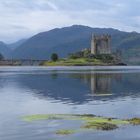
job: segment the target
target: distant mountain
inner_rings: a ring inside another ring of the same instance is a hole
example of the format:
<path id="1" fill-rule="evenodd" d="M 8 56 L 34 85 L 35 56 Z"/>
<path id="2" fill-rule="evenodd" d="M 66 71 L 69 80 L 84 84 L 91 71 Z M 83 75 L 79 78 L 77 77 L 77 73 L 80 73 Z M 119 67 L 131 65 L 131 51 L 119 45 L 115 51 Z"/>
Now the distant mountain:
<path id="1" fill-rule="evenodd" d="M 12 54 L 13 50 L 20 46 L 22 44 L 27 40 L 25 39 L 21 39 L 23 40 L 20 40 L 16 42 L 11 44 L 7 44 L 1 41 L 0 42 L 0 53 L 5 57 L 3 58 L 10 59 L 12 58 Z"/>
<path id="2" fill-rule="evenodd" d="M 129 63 L 134 63 L 133 60 L 137 60 L 137 64 L 138 63 L 140 62 L 140 56 L 137 52 L 138 49 L 140 53 L 140 34 L 135 32 L 125 32 L 110 28 L 93 28 L 85 26 L 77 25 L 72 26 L 63 28 L 58 28 L 45 32 L 40 33 L 30 38 L 24 42 L 12 52 L 12 57 L 18 59 L 49 59 L 51 54 L 55 52 L 56 54 L 57 52 L 60 57 L 65 57 L 70 53 L 78 51 L 85 48 L 90 48 L 91 36 L 92 32 L 94 34 L 110 34 L 112 37 L 112 49 L 113 51 L 117 49 L 121 50 L 122 51 L 122 55 L 125 61 Z M 134 56 L 135 53 L 137 53 L 138 57 Z M 135 57 L 131 61 L 131 56 Z"/>
<path id="3" fill-rule="evenodd" d="M 10 44 L 7 44 L 7 47 L 13 50 L 17 48 L 25 42 L 26 42 L 27 39 L 22 39 L 18 41 Z"/>
<path id="4" fill-rule="evenodd" d="M 9 49 L 5 43 L 1 42 L 0 43 L 0 52 L 5 58 L 9 58 L 9 57 L 11 54 L 11 49 Z"/>

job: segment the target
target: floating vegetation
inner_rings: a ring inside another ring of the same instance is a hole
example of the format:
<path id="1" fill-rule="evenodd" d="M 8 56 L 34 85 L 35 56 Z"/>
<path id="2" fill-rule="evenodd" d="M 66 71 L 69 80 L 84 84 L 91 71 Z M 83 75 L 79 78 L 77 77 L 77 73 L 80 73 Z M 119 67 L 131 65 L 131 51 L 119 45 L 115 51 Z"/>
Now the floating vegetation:
<path id="1" fill-rule="evenodd" d="M 68 120 L 72 120 L 70 119 L 75 117 L 72 115 L 57 114 L 38 114 L 36 115 L 25 116 L 24 115 L 23 120 L 31 122 L 33 121 L 48 120 L 65 120 L 63 119 Z"/>
<path id="2" fill-rule="evenodd" d="M 56 133 L 56 134 L 61 135 L 67 135 L 74 134 L 76 132 L 73 130 L 58 130 Z"/>
<path id="3" fill-rule="evenodd" d="M 115 124 L 107 123 L 99 123 L 93 122 L 89 122 L 84 126 L 83 127 L 83 128 L 90 129 L 104 130 L 108 131 L 109 130 L 113 130 L 118 128 L 119 127 Z"/>
<path id="4" fill-rule="evenodd" d="M 140 125 L 140 118 L 135 118 L 128 120 L 131 124 L 136 125 Z"/>
<path id="5" fill-rule="evenodd" d="M 85 123 L 83 124 L 82 122 L 82 124 L 78 131 L 85 129 L 89 129 L 98 130 L 107 131 L 116 129 L 123 125 L 140 125 L 140 118 L 135 118 L 127 120 L 116 119 L 112 118 L 107 118 L 93 115 L 93 114 L 76 115 L 66 114 L 47 114 L 41 115 L 37 114 L 39 115 L 35 115 L 25 116 L 23 118 L 24 120 L 29 122 L 43 120 L 75 120 L 80 121 Z M 75 133 L 75 131 L 73 130 L 59 130 L 55 133 L 58 134 L 63 135 L 67 135 Z"/>

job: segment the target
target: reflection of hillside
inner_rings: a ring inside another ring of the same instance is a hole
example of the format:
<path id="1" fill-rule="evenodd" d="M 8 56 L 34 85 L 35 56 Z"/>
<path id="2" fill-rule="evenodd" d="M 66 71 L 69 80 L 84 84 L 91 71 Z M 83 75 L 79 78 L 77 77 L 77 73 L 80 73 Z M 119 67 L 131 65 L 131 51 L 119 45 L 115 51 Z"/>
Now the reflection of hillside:
<path id="1" fill-rule="evenodd" d="M 90 92 L 88 86 L 85 84 L 81 82 L 79 82 L 79 79 L 75 80 L 76 79 L 71 78 L 66 74 L 62 74 L 52 73 L 52 74 L 34 75 L 19 75 L 18 77 L 18 81 L 22 87 L 30 90 L 36 95 L 41 98 L 48 99 L 48 98 L 52 98 L 53 101 L 61 101 L 73 103 L 77 104 L 81 104 L 85 102 L 89 99 L 87 95 L 87 91 Z"/>
<path id="2" fill-rule="evenodd" d="M 34 74 L 24 75 L 20 75 L 16 76 L 16 79 L 13 79 L 24 88 L 34 91 L 32 92 L 39 97 L 44 98 L 52 98 L 53 101 L 57 100 L 78 104 L 82 104 L 89 101 L 94 100 L 98 100 L 105 99 L 107 94 L 108 95 L 113 94 L 113 96 L 107 96 L 108 100 L 113 98 L 127 96 L 131 96 L 130 92 L 135 94 L 135 96 L 139 94 L 140 90 L 139 81 L 140 81 L 140 77 L 139 75 L 131 74 L 109 74 L 97 73 L 93 74 L 89 73 L 65 73 L 65 74 L 54 72 L 51 74 L 42 74 L 38 75 Z M 93 98 L 91 98 L 91 94 L 92 95 L 96 96 Z M 100 98 L 100 95 L 105 95 L 102 97 L 102 96 Z M 99 94 L 99 97 L 95 97 L 98 96 Z"/>

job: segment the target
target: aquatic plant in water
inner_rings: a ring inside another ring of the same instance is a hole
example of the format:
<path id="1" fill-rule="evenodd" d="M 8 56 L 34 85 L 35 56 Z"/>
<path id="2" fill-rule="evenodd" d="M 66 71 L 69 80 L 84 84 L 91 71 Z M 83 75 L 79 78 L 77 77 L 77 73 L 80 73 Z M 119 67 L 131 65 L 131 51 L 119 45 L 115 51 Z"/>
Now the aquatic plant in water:
<path id="1" fill-rule="evenodd" d="M 140 125 L 140 118 L 135 118 L 127 120 L 116 119 L 112 118 L 99 117 L 91 114 L 79 115 L 63 114 L 46 114 L 42 115 L 37 114 L 39 115 L 35 115 L 25 116 L 23 118 L 24 120 L 29 122 L 43 120 L 79 120 L 85 123 L 83 124 L 82 122 L 82 124 L 78 131 L 81 130 L 86 129 L 101 130 L 106 131 L 113 130 L 118 128 L 122 125 Z M 72 134 L 76 132 L 76 130 L 59 130 L 55 133 L 61 135 L 67 135 Z"/>
<path id="2" fill-rule="evenodd" d="M 77 131 L 71 130 L 60 130 L 56 131 L 56 134 L 61 135 L 66 135 L 73 134 Z"/>

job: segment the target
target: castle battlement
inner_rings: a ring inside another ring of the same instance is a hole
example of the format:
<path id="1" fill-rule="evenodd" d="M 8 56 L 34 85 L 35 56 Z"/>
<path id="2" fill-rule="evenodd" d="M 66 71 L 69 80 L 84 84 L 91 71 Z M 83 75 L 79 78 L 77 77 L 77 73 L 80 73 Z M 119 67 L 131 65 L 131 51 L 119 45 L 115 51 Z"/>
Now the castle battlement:
<path id="1" fill-rule="evenodd" d="M 111 39 L 111 35 L 107 34 L 102 34 L 104 35 L 92 35 L 92 37 L 96 40 L 102 40 L 100 39 L 104 40 Z"/>

